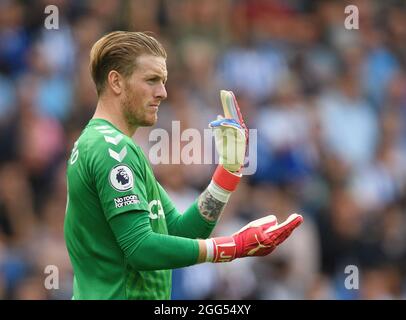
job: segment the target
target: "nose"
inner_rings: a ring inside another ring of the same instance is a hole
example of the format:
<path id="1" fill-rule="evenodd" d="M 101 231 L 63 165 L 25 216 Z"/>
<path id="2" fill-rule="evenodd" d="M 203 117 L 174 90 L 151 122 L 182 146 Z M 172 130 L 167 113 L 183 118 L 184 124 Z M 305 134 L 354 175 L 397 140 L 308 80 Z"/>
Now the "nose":
<path id="1" fill-rule="evenodd" d="M 156 94 L 155 96 L 161 100 L 163 100 L 167 98 L 167 92 L 164 84 L 162 82 L 157 89 Z"/>

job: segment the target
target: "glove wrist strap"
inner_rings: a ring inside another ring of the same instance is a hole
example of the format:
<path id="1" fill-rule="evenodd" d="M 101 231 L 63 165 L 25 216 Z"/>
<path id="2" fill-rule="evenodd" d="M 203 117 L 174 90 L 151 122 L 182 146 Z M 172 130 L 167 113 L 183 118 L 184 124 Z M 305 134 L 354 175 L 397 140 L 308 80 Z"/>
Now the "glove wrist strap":
<path id="1" fill-rule="evenodd" d="M 212 178 L 215 184 L 225 190 L 231 192 L 235 191 L 240 180 L 241 180 L 242 174 L 233 173 L 225 169 L 222 165 L 218 165 L 216 170 L 214 173 L 213 178 Z"/>
<path id="2" fill-rule="evenodd" d="M 219 263 L 222 262 L 228 262 L 234 260 L 236 257 L 236 245 L 233 237 L 229 236 L 230 237 L 219 237 L 208 239 L 206 240 L 207 246 L 207 256 L 206 261 L 209 262 Z"/>

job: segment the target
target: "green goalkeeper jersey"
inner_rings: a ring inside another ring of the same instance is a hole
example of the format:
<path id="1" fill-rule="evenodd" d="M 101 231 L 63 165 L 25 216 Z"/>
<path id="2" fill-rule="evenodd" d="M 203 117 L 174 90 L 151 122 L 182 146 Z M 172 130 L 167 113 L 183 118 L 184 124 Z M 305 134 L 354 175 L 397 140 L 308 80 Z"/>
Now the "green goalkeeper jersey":
<path id="1" fill-rule="evenodd" d="M 74 271 L 73 299 L 169 299 L 171 288 L 171 270 L 137 271 L 127 262 L 122 250 L 118 244 L 109 224 L 109 220 L 120 214 L 130 211 L 149 213 L 151 228 L 155 233 L 168 234 L 165 212 L 170 211 L 174 208 L 169 198 L 155 178 L 149 163 L 140 147 L 135 144 L 131 138 L 125 135 L 107 121 L 100 119 L 92 119 L 83 131 L 75 144 L 67 166 L 67 181 L 68 195 L 64 231 L 66 244 Z"/>

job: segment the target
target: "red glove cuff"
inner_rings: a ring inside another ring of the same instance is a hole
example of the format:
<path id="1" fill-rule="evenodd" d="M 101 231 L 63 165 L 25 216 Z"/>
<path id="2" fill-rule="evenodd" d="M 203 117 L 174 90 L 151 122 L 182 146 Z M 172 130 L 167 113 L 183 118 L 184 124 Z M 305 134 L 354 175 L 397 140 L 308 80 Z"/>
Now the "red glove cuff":
<path id="1" fill-rule="evenodd" d="M 227 237 L 220 237 L 210 239 L 212 240 L 214 244 L 213 249 L 214 249 L 213 256 L 213 262 L 217 263 L 218 262 L 228 262 L 234 260 L 236 257 L 236 245 L 233 237 L 229 236 Z"/>
<path id="2" fill-rule="evenodd" d="M 218 186 L 227 191 L 231 192 L 235 191 L 240 180 L 242 176 L 242 174 L 233 173 L 225 169 L 222 165 L 218 165 L 216 171 L 215 171 L 213 176 L 213 180 Z"/>

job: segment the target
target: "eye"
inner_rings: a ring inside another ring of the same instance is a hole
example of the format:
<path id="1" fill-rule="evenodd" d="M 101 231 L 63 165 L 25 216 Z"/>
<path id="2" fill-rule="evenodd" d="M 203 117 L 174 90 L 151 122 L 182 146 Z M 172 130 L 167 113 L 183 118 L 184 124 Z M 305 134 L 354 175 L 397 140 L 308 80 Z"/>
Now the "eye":
<path id="1" fill-rule="evenodd" d="M 147 82 L 148 83 L 152 85 L 158 83 L 158 82 L 162 82 L 163 85 L 167 84 L 166 83 L 166 79 L 162 79 L 159 77 L 153 77 L 155 78 L 150 78 L 146 80 Z"/>

